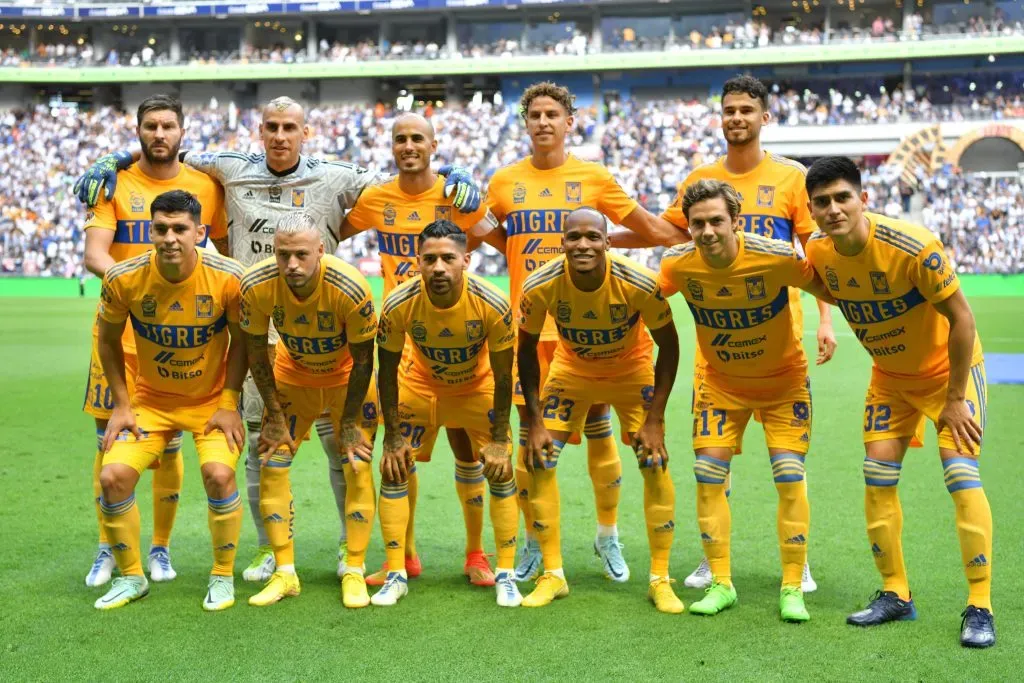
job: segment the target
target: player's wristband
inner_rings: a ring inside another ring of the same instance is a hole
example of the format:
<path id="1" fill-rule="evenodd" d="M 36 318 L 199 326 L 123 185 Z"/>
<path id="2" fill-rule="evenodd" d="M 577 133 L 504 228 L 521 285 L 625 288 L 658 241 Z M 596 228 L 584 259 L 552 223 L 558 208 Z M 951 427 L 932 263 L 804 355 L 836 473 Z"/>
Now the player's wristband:
<path id="1" fill-rule="evenodd" d="M 218 408 L 228 410 L 237 410 L 240 395 L 239 391 L 228 389 L 223 389 L 221 393 Z"/>

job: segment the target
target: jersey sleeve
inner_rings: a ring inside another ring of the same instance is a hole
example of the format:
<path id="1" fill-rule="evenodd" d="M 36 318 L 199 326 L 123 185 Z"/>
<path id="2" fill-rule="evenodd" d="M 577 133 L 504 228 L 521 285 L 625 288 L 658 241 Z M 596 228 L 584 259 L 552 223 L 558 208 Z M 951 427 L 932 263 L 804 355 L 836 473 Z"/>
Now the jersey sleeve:
<path id="1" fill-rule="evenodd" d="M 688 229 L 688 222 L 682 208 L 682 202 L 686 187 L 685 181 L 678 185 L 676 195 L 672 203 L 662 214 L 662 218 L 681 229 Z"/>
<path id="2" fill-rule="evenodd" d="M 519 303 L 518 322 L 518 327 L 533 335 L 540 335 L 543 330 L 547 311 L 541 286 L 524 291 Z"/>
<path id="3" fill-rule="evenodd" d="M 779 257 L 783 261 L 781 270 L 785 275 L 785 285 L 803 288 L 807 286 L 815 277 L 815 271 L 809 259 L 800 257 L 799 255 L 794 253 L 794 255 L 787 257 Z"/>
<path id="4" fill-rule="evenodd" d="M 672 309 L 658 288 L 652 294 L 645 291 L 639 291 L 639 299 L 636 304 L 643 321 L 649 329 L 656 330 L 672 322 Z"/>
<path id="5" fill-rule="evenodd" d="M 503 174 L 499 172 L 493 175 L 487 189 L 484 202 L 481 203 L 487 206 L 493 215 L 500 221 L 504 221 L 506 214 L 500 203 L 501 190 L 503 185 Z"/>
<path id="6" fill-rule="evenodd" d="M 469 214 L 464 214 L 456 210 L 452 211 L 453 220 L 464 232 L 468 233 L 480 222 L 486 217 L 489 209 L 487 203 L 482 202 L 479 208 L 475 211 Z"/>
<path id="7" fill-rule="evenodd" d="M 405 290 L 400 288 L 393 291 L 391 296 L 385 298 L 377 328 L 377 343 L 379 347 L 388 351 L 400 353 L 405 345 L 406 330 L 401 306 L 388 306 L 394 294 Z"/>
<path id="8" fill-rule="evenodd" d="M 510 307 L 503 315 L 497 311 L 492 311 L 488 327 L 488 344 L 489 352 L 494 353 L 508 349 L 513 346 L 515 335 L 513 321 L 513 313 Z"/>
<path id="9" fill-rule="evenodd" d="M 373 204 L 369 192 L 358 199 L 346 215 L 346 220 L 357 229 L 362 231 L 374 228 L 373 209 Z"/>
<path id="10" fill-rule="evenodd" d="M 98 310 L 98 316 L 110 324 L 119 324 L 124 322 L 129 318 L 130 304 L 130 294 L 128 286 L 123 277 L 111 279 L 108 271 L 101 286 L 100 299 Z"/>
<path id="11" fill-rule="evenodd" d="M 810 213 L 809 208 L 809 198 L 807 192 L 803 174 L 798 176 L 799 183 L 794 192 L 794 198 L 791 219 L 793 223 L 793 232 L 798 236 L 808 237 L 817 230 L 817 226 Z"/>
<path id="12" fill-rule="evenodd" d="M 346 162 L 326 162 L 334 173 L 333 185 L 336 189 L 337 206 L 342 211 L 346 211 L 355 206 L 360 195 L 367 187 L 381 183 L 388 178 L 362 167 Z"/>
<path id="13" fill-rule="evenodd" d="M 658 282 L 661 293 L 664 297 L 670 296 L 679 291 L 679 287 L 676 283 L 676 279 L 677 265 L 683 255 L 677 249 L 671 248 L 663 253 L 662 259 L 660 265 Z"/>
<path id="14" fill-rule="evenodd" d="M 116 231 L 116 219 L 115 206 L 113 201 L 107 199 L 105 193 L 101 193 L 99 200 L 93 208 L 87 212 L 84 229 L 98 228 L 112 231 Z"/>
<path id="15" fill-rule="evenodd" d="M 960 282 L 948 258 L 941 242 L 936 239 L 927 243 L 916 259 L 909 268 L 909 276 L 918 289 L 924 296 L 926 300 L 933 304 L 941 303 L 960 289 Z"/>
<path id="16" fill-rule="evenodd" d="M 223 307 L 229 323 L 234 324 L 240 324 L 241 318 L 240 312 L 241 306 L 240 283 L 240 278 L 233 276 L 228 276 L 223 287 Z"/>
<path id="17" fill-rule="evenodd" d="M 224 191 L 222 186 L 218 182 L 213 193 L 213 197 L 216 207 L 209 230 L 208 238 L 211 240 L 223 239 L 228 237 L 228 221 L 226 211 Z M 224 254 L 224 256 L 230 256 L 230 254 Z"/>
<path id="18" fill-rule="evenodd" d="M 369 283 L 364 280 L 359 283 L 363 288 L 365 295 L 359 303 L 351 306 L 345 318 L 346 333 L 349 343 L 360 343 L 374 338 L 378 332 L 378 325 Z"/>
<path id="19" fill-rule="evenodd" d="M 602 167 L 599 171 L 598 181 L 601 188 L 597 208 L 614 222 L 619 224 L 638 207 L 638 203 L 634 198 L 629 197 L 612 175 L 610 171 Z"/>
<path id="20" fill-rule="evenodd" d="M 239 324 L 242 330 L 253 335 L 261 335 L 268 334 L 270 325 L 270 314 L 262 303 L 259 287 L 247 287 L 244 292 L 240 294 L 240 300 L 239 304 L 240 314 Z"/>
<path id="21" fill-rule="evenodd" d="M 218 152 L 214 151 L 202 152 L 190 151 L 185 153 L 182 161 L 189 166 L 212 177 L 221 183 L 236 177 L 248 166 L 252 163 L 247 155 L 235 152 Z"/>

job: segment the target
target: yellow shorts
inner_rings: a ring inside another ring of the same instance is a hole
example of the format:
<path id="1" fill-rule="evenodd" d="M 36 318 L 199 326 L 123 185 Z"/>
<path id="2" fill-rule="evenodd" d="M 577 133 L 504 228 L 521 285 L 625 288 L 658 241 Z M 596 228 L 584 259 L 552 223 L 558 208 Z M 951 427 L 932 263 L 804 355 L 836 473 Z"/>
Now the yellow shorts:
<path id="1" fill-rule="evenodd" d="M 111 448 L 103 457 L 103 465 L 116 464 L 127 465 L 140 474 L 161 457 L 168 443 L 178 434 L 178 430 L 144 431 L 142 438 L 138 439 L 130 433 L 120 435 Z M 201 431 L 192 433 L 201 467 L 208 463 L 218 463 L 228 466 L 234 471 L 239 456 L 238 452 L 230 449 L 223 433 L 215 431 L 205 435 Z"/>
<path id="2" fill-rule="evenodd" d="M 429 462 L 440 427 L 465 429 L 476 453 L 491 440 L 491 428 L 493 421 L 493 386 L 487 383 L 477 392 L 445 397 L 428 396 L 415 392 L 404 386 L 400 387 L 398 409 L 401 434 L 409 443 L 418 462 Z M 511 452 L 511 437 L 508 445 Z"/>
<path id="3" fill-rule="evenodd" d="M 809 376 L 780 378 L 775 386 L 762 386 L 756 391 L 733 389 L 707 376 L 695 392 L 693 434 L 693 449 L 717 447 L 736 448 L 753 413 L 759 413 L 765 432 L 767 446 L 805 455 L 809 448 L 812 414 Z"/>
<path id="4" fill-rule="evenodd" d="M 543 387 L 546 381 L 558 342 L 556 341 L 540 341 L 537 348 L 540 371 L 540 386 Z M 522 391 L 518 373 L 518 348 L 513 366 L 513 380 L 514 384 L 513 393 L 513 404 L 519 406 L 525 406 L 525 398 Z"/>
<path id="5" fill-rule="evenodd" d="M 885 377 L 874 371 L 866 396 L 863 426 L 865 443 L 907 437 L 919 442 L 923 434 L 924 422 L 926 418 L 935 424 L 945 403 L 948 380 L 946 375 L 927 381 L 905 382 Z M 984 361 L 971 367 L 966 390 L 966 402 L 974 419 L 984 432 L 987 415 L 987 384 Z M 938 434 L 939 448 L 957 450 L 948 427 Z M 980 455 L 980 449 L 976 449 L 975 455 Z"/>
<path id="6" fill-rule="evenodd" d="M 560 363 L 553 363 L 540 395 L 540 400 L 545 426 L 550 431 L 577 433 L 582 431 L 590 408 L 597 404 L 610 404 L 619 418 L 622 442 L 632 444 L 632 435 L 641 427 L 652 402 L 654 393 L 654 370 L 652 366 L 644 367 L 625 377 L 609 378 L 580 377 L 572 368 Z"/>
<path id="7" fill-rule="evenodd" d="M 348 391 L 348 385 L 323 388 L 304 387 L 279 382 L 277 386 L 283 411 L 292 437 L 297 443 L 306 439 L 313 424 L 321 415 L 328 415 L 335 430 L 340 423 Z M 361 430 L 371 444 L 374 440 L 379 419 L 379 407 L 375 382 L 371 382 L 363 401 L 358 424 Z"/>
<path id="8" fill-rule="evenodd" d="M 111 388 L 104 374 L 98 352 L 97 339 L 94 335 L 92 345 L 88 380 L 82 410 L 98 419 L 106 420 L 110 418 L 114 405 Z M 127 389 L 130 396 L 134 395 L 138 369 L 138 355 L 124 353 Z"/>

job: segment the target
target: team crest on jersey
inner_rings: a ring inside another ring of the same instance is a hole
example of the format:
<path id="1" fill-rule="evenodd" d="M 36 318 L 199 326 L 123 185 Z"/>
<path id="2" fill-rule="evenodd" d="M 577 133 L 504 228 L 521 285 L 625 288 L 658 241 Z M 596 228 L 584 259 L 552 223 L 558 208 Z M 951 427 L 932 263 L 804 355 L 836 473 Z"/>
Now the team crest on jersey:
<path id="1" fill-rule="evenodd" d="M 687 278 L 687 289 L 693 299 L 697 301 L 704 301 L 704 294 L 703 287 L 700 282 L 691 278 Z"/>
<path id="2" fill-rule="evenodd" d="M 273 185 L 269 187 L 268 192 L 269 202 L 275 204 L 281 204 L 282 188 L 278 185 Z"/>
<path id="3" fill-rule="evenodd" d="M 284 325 L 285 319 L 285 312 L 283 306 L 274 306 L 272 313 L 272 319 L 274 324 L 277 329 Z"/>
<path id="4" fill-rule="evenodd" d="M 425 341 L 427 336 L 427 330 L 424 324 L 419 321 L 415 321 L 409 330 L 414 341 L 421 342 Z"/>
<path id="5" fill-rule="evenodd" d="M 436 205 L 435 208 L 434 220 L 444 220 L 451 221 L 452 215 L 451 206 L 444 206 Z"/>
<path id="6" fill-rule="evenodd" d="M 392 227 L 394 226 L 397 213 L 395 208 L 391 203 L 386 203 L 382 212 L 385 226 Z"/>
<path id="7" fill-rule="evenodd" d="M 514 204 L 524 204 L 527 194 L 527 190 L 525 184 L 518 182 L 514 184 L 513 193 L 513 200 Z"/>
<path id="8" fill-rule="evenodd" d="M 196 295 L 195 299 L 196 309 L 196 318 L 213 318 L 214 306 L 213 297 L 210 295 Z"/>
<path id="9" fill-rule="evenodd" d="M 325 311 L 317 311 L 317 318 L 318 330 L 322 332 L 334 332 L 336 324 L 335 319 L 335 315 L 333 312 Z"/>
<path id="10" fill-rule="evenodd" d="M 559 300 L 556 309 L 556 318 L 559 323 L 566 323 L 570 322 L 572 314 L 572 309 L 568 302 Z"/>
<path id="11" fill-rule="evenodd" d="M 133 213 L 141 213 L 145 211 L 145 198 L 140 194 L 134 191 L 130 193 L 130 208 Z"/>
<path id="12" fill-rule="evenodd" d="M 753 301 L 762 300 L 766 298 L 766 285 L 763 276 L 754 276 L 745 278 L 746 289 L 748 300 Z"/>
<path id="13" fill-rule="evenodd" d="M 830 290 L 837 291 L 839 290 L 839 279 L 836 271 L 829 267 L 825 267 L 825 277 L 827 285 Z"/>
<path id="14" fill-rule="evenodd" d="M 157 306 L 157 300 L 152 294 L 145 294 L 141 301 L 141 306 L 143 317 L 155 317 Z"/>
<path id="15" fill-rule="evenodd" d="M 610 318 L 612 323 L 615 324 L 621 323 L 626 321 L 628 317 L 628 306 L 624 304 L 610 304 Z"/>
<path id="16" fill-rule="evenodd" d="M 305 189 L 293 189 L 291 192 L 291 205 L 293 208 L 297 208 L 305 206 Z"/>
<path id="17" fill-rule="evenodd" d="M 757 200 L 756 202 L 758 207 L 769 208 L 773 206 L 775 186 L 769 186 L 759 185 L 757 192 Z"/>
<path id="18" fill-rule="evenodd" d="M 465 323 L 465 328 L 468 341 L 473 342 L 482 339 L 484 335 L 482 320 L 467 320 Z"/>
<path id="19" fill-rule="evenodd" d="M 569 203 L 579 204 L 582 203 L 582 183 L 579 181 L 565 181 L 565 201 Z"/>
<path id="20" fill-rule="evenodd" d="M 873 292 L 878 295 L 885 294 L 890 294 L 890 288 L 885 273 L 880 271 L 870 271 L 870 278 Z"/>

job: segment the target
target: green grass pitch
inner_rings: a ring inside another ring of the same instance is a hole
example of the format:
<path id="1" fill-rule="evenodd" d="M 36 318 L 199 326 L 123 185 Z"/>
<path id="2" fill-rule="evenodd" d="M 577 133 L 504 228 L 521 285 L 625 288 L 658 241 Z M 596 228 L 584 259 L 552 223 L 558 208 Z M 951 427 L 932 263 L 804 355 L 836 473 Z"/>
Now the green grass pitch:
<path id="1" fill-rule="evenodd" d="M 641 505 L 641 480 L 629 451 L 623 449 L 624 477 L 619 528 L 634 577 L 626 586 L 605 581 L 591 550 L 595 521 L 583 447 L 569 448 L 560 461 L 565 566 L 573 593 L 545 610 L 496 608 L 492 590 L 468 586 L 461 573 L 464 534 L 447 443 L 439 443 L 433 463 L 421 466 L 421 492 L 417 528 L 425 572 L 397 608 L 343 609 L 334 572 L 338 521 L 328 485 L 326 463 L 316 439 L 305 444 L 293 469 L 298 565 L 304 588 L 302 596 L 263 610 L 246 605 L 256 588 L 236 578 L 238 604 L 226 613 L 206 614 L 199 608 L 211 562 L 204 495 L 191 443 L 186 446 L 186 479 L 171 551 L 179 577 L 172 584 L 155 584 L 148 599 L 108 614 L 91 607 L 99 592 L 83 585 L 97 540 L 89 477 L 95 444 L 91 419 L 80 411 L 87 362 L 93 299 L 0 299 L 4 405 L 0 471 L 3 570 L 0 587 L 6 613 L 0 633 L 0 660 L 5 680 L 362 680 L 512 680 L 845 679 L 988 680 L 1016 678 L 1024 648 L 1023 496 L 1018 492 L 1024 432 L 1013 415 L 1024 406 L 1024 387 L 990 386 L 989 425 L 981 471 L 995 517 L 995 601 L 999 644 L 991 651 L 964 651 L 957 640 L 966 587 L 961 569 L 951 501 L 944 487 L 932 431 L 925 449 L 911 453 L 902 477 L 905 552 L 920 616 L 917 621 L 858 631 L 843 622 L 879 585 L 863 525 L 860 423 L 870 361 L 842 320 L 836 322 L 841 345 L 832 363 L 812 371 L 815 421 L 808 471 L 812 511 L 810 561 L 820 589 L 807 598 L 813 621 L 803 625 L 782 624 L 777 615 L 779 568 L 775 529 L 775 494 L 760 428 L 748 429 L 744 455 L 733 465 L 733 559 L 739 604 L 716 618 L 659 615 L 645 598 L 648 563 Z M 676 298 L 684 359 L 670 407 L 669 434 L 678 508 L 673 567 L 681 597 L 689 604 L 699 596 L 680 584 L 701 556 L 696 527 L 689 413 L 692 324 Z M 1024 352 L 1019 320 L 1024 299 L 978 298 L 972 301 L 987 352 Z M 151 509 L 148 475 L 139 487 L 144 544 L 148 544 Z M 246 511 L 238 564 L 247 563 L 256 540 Z M 384 558 L 376 529 L 367 564 L 373 570 Z M 814 306 L 804 302 L 813 330 Z"/>

